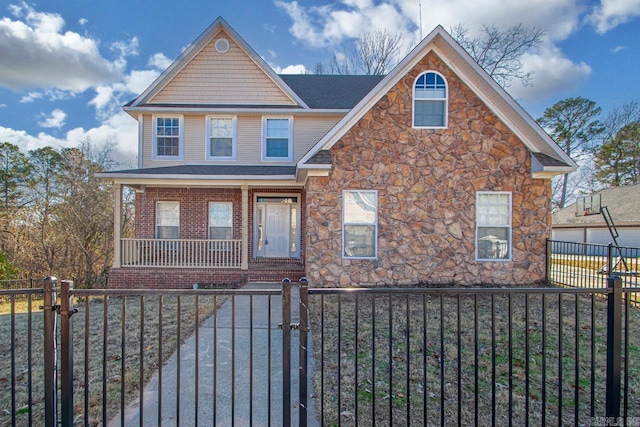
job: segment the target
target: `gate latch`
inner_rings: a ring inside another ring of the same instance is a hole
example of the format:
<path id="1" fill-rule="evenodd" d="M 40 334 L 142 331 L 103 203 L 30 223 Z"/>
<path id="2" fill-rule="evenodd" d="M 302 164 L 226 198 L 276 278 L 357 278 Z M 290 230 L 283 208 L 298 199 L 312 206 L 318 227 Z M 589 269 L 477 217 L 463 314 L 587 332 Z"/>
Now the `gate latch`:
<path id="1" fill-rule="evenodd" d="M 290 324 L 289 325 L 289 329 L 292 330 L 298 330 L 306 332 L 310 332 L 308 328 L 302 328 L 300 324 L 301 323 L 292 323 Z M 278 329 L 283 329 L 283 324 L 279 324 L 278 327 Z"/>

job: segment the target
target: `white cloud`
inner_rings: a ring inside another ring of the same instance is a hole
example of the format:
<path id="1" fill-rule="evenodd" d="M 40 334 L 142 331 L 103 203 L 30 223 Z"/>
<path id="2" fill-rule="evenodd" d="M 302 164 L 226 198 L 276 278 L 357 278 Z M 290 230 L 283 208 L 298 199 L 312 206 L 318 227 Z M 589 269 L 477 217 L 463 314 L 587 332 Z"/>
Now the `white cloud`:
<path id="1" fill-rule="evenodd" d="M 301 64 L 296 64 L 298 65 L 290 65 L 283 68 L 282 68 L 278 66 L 270 65 L 277 74 L 305 74 L 309 72 L 309 71 L 305 66 Z"/>
<path id="2" fill-rule="evenodd" d="M 369 0 L 343 0 L 339 8 L 330 5 L 320 6 L 315 6 L 307 8 L 301 5 L 297 1 L 287 2 L 278 0 L 274 3 L 286 12 L 294 22 L 290 29 L 291 34 L 299 40 L 312 47 L 324 47 L 335 46 L 345 39 L 356 38 L 361 34 L 373 28 L 386 28 L 393 32 L 402 31 L 411 22 L 395 6 L 389 3 L 374 4 Z"/>
<path id="3" fill-rule="evenodd" d="M 59 109 L 54 109 L 51 113 L 49 117 L 45 117 L 45 119 L 39 122 L 38 125 L 45 128 L 60 128 L 64 126 L 67 115 L 65 112 Z"/>
<path id="4" fill-rule="evenodd" d="M 77 140 L 74 144 L 69 144 L 63 139 L 58 138 L 42 132 L 35 136 L 29 134 L 25 131 L 21 130 L 17 130 L 0 126 L 0 141 L 5 141 L 16 145 L 25 152 L 31 150 L 33 150 L 47 146 L 58 148 L 78 145 L 77 144 Z"/>
<path id="5" fill-rule="evenodd" d="M 148 66 L 153 67 L 161 71 L 163 71 L 170 66 L 173 61 L 161 53 L 156 53 L 150 58 L 148 62 Z"/>
<path id="6" fill-rule="evenodd" d="M 619 25 L 623 24 L 632 20 L 640 15 L 640 0 L 602 0 L 600 5 L 595 8 L 594 12 L 589 17 L 589 21 L 595 26 L 598 33 L 603 34 Z"/>
<path id="7" fill-rule="evenodd" d="M 617 53 L 627 48 L 624 46 L 618 45 L 610 50 L 611 53 Z"/>
<path id="8" fill-rule="evenodd" d="M 583 82 L 587 80 L 591 73 L 591 67 L 583 62 L 575 63 L 565 57 L 557 47 L 553 46 L 545 46 L 540 52 L 533 54 L 527 54 L 522 58 L 523 66 L 526 69 L 534 72 L 533 79 L 533 84 L 529 86 L 524 86 L 520 84 L 513 84 L 508 90 L 511 95 L 517 99 L 523 99 L 531 101 L 539 100 L 558 92 L 577 90 Z"/>
<path id="9" fill-rule="evenodd" d="M 36 11 L 25 3 L 9 6 L 17 20 L 4 17 L 0 21 L 0 85 L 15 90 L 23 90 L 27 88 L 55 88 L 75 92 L 82 92 L 92 86 L 117 79 L 119 74 L 114 65 L 102 57 L 98 49 L 98 42 L 71 31 L 63 31 L 64 21 L 61 15 Z"/>
<path id="10" fill-rule="evenodd" d="M 132 70 L 122 81 L 109 85 L 104 85 L 96 87 L 96 94 L 89 104 L 94 106 L 99 119 L 104 120 L 108 117 L 120 111 L 122 106 L 132 98 L 143 92 L 159 75 L 158 71 L 152 70 Z"/>
<path id="11" fill-rule="evenodd" d="M 115 160 L 126 167 L 134 166 L 137 150 L 137 122 L 126 113 L 120 112 L 104 121 L 99 127 L 86 130 L 81 127 L 73 129 L 67 132 L 64 137 L 56 137 L 42 131 L 35 136 L 24 131 L 0 126 L 0 141 L 6 141 L 18 146 L 24 152 L 48 146 L 58 149 L 78 146 L 80 142 L 88 138 L 97 145 L 107 144 L 113 147 L 112 155 Z"/>

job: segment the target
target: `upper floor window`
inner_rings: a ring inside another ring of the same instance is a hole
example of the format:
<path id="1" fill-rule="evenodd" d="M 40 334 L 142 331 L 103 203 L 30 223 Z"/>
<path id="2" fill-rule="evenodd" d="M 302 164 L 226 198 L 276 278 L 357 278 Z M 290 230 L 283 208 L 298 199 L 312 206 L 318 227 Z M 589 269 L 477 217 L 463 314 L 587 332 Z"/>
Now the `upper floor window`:
<path id="1" fill-rule="evenodd" d="M 237 121 L 236 117 L 207 117 L 207 160 L 236 160 Z"/>
<path id="2" fill-rule="evenodd" d="M 427 72 L 420 75 L 416 80 L 414 87 L 414 96 L 413 101 L 414 109 L 413 126 L 420 128 L 442 128 L 447 126 L 447 85 L 443 76 L 435 72 Z"/>
<path id="3" fill-rule="evenodd" d="M 511 192 L 477 192 L 476 197 L 476 256 L 477 260 L 489 260 L 494 261 L 499 260 L 506 261 L 511 259 L 511 239 L 512 217 Z"/>
<path id="4" fill-rule="evenodd" d="M 153 130 L 153 156 L 155 159 L 176 160 L 181 160 L 183 157 L 183 118 L 180 116 L 154 116 L 153 121 L 154 125 Z"/>
<path id="5" fill-rule="evenodd" d="M 262 160 L 281 161 L 291 161 L 293 158 L 293 120 L 291 117 L 285 118 L 265 118 L 263 120 L 263 137 Z"/>

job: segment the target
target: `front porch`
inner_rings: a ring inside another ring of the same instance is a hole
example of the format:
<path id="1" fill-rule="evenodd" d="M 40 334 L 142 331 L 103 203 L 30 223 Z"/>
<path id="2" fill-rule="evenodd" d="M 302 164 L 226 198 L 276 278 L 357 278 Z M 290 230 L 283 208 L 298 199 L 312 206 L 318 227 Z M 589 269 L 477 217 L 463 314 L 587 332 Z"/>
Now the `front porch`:
<path id="1" fill-rule="evenodd" d="M 120 185 L 116 182 L 115 237 L 114 264 L 109 273 L 109 288 L 145 287 L 160 288 L 185 288 L 194 285 L 219 285 L 242 284 L 254 281 L 280 281 L 286 277 L 296 281 L 305 275 L 304 260 L 304 190 L 296 187 L 268 188 L 244 184 L 224 187 L 142 186 Z M 133 227 L 123 227 L 123 190 L 125 186 L 135 189 L 135 210 Z"/>

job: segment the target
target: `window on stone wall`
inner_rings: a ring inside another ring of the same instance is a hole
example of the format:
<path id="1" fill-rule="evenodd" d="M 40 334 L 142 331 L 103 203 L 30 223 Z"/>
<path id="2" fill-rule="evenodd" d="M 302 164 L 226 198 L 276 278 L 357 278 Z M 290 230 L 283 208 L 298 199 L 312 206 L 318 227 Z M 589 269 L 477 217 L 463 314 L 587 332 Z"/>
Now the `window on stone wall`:
<path id="1" fill-rule="evenodd" d="M 438 73 L 430 71 L 422 74 L 417 78 L 414 86 L 413 101 L 413 126 L 417 128 L 442 128 L 447 126 L 447 85 L 443 76 Z"/>
<path id="2" fill-rule="evenodd" d="M 490 261 L 511 259 L 511 247 L 512 215 L 511 192 L 478 192 L 476 195 L 476 259 Z"/>
<path id="3" fill-rule="evenodd" d="M 375 259 L 377 256 L 377 228 L 378 224 L 377 211 L 377 191 L 373 190 L 345 190 L 343 193 L 343 258 Z"/>

